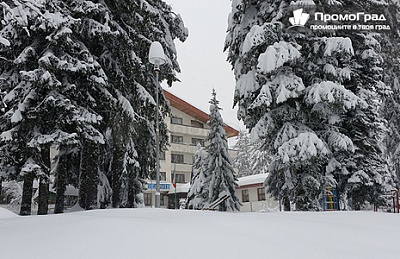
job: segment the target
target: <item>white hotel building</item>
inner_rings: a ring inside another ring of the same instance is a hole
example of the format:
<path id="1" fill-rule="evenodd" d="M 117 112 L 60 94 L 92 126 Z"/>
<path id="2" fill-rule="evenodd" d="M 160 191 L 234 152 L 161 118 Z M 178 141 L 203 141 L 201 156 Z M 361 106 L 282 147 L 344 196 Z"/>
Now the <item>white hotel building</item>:
<path id="1" fill-rule="evenodd" d="M 164 95 L 170 104 L 172 117 L 166 117 L 165 120 L 169 130 L 169 137 L 170 145 L 165 153 L 161 155 L 160 168 L 161 182 L 160 186 L 161 192 L 161 207 L 173 207 L 175 199 L 174 195 L 170 195 L 170 199 L 168 199 L 168 193 L 174 188 L 171 183 L 175 174 L 175 181 L 178 187 L 190 182 L 194 155 L 197 150 L 197 144 L 206 145 L 205 140 L 211 127 L 206 124 L 209 119 L 208 114 L 204 112 L 165 90 Z M 144 194 L 145 206 L 154 206 L 155 202 L 155 181 L 149 181 L 147 185 L 147 189 Z M 224 126 L 228 138 L 237 136 L 239 131 L 229 126 Z M 236 151 L 230 151 L 232 156 L 236 155 Z"/>

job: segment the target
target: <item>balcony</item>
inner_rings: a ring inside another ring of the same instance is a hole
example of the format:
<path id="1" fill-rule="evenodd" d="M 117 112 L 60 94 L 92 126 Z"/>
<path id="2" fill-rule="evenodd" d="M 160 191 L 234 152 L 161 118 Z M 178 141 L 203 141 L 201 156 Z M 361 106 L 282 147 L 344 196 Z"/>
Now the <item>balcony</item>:
<path id="1" fill-rule="evenodd" d="M 175 173 L 174 172 L 174 168 L 176 172 L 185 172 L 190 173 L 192 169 L 192 165 L 190 164 L 171 164 L 171 174 Z"/>
<path id="2" fill-rule="evenodd" d="M 180 143 L 170 143 L 169 151 L 177 153 L 187 154 L 191 154 L 191 155 L 195 154 L 198 149 L 197 146 L 193 145 L 194 144 Z"/>
<path id="3" fill-rule="evenodd" d="M 188 126 L 186 125 L 170 124 L 169 127 L 171 134 L 176 134 L 188 136 L 198 137 L 204 139 L 207 137 L 209 130 L 209 129 L 200 128 Z"/>

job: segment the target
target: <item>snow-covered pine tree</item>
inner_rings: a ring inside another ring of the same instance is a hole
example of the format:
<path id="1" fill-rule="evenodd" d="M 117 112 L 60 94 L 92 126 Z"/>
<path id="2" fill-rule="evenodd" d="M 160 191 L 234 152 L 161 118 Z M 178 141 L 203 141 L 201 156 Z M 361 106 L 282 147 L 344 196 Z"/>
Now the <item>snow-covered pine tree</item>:
<path id="1" fill-rule="evenodd" d="M 247 131 L 241 130 L 237 138 L 237 142 L 235 143 L 234 147 L 237 151 L 237 155 L 233 160 L 232 166 L 237 170 L 237 177 L 241 177 L 251 175 L 253 174 L 252 166 L 251 162 L 252 154 L 250 154 L 250 150 L 252 147 L 252 145 L 249 133 Z"/>
<path id="2" fill-rule="evenodd" d="M 54 211 L 54 214 L 63 213 L 64 209 L 64 194 L 66 190 L 66 185 L 70 184 L 77 187 L 79 186 L 80 158 L 80 148 L 74 143 L 69 144 L 63 143 L 57 146 L 58 152 L 55 158 L 55 165 L 52 173 L 56 176 L 55 178 L 54 187 L 56 191 L 56 199 Z"/>
<path id="3" fill-rule="evenodd" d="M 333 173 L 338 183 L 339 192 L 347 199 L 353 209 L 360 209 L 367 201 L 376 205 L 382 205 L 383 200 L 381 195 L 393 188 L 393 180 L 388 170 L 388 166 L 384 156 L 383 139 L 386 129 L 387 121 L 381 116 L 380 112 L 383 101 L 391 95 L 390 85 L 394 82 L 384 78 L 390 69 L 384 69 L 398 56 L 393 53 L 385 53 L 384 49 L 393 44 L 393 34 L 389 32 L 379 32 L 361 31 L 357 33 L 342 31 L 338 35 L 351 38 L 354 54 L 348 67 L 352 69 L 350 77 L 344 81 L 346 88 L 350 90 L 364 101 L 364 105 L 351 112 L 349 118 L 340 125 L 353 142 L 355 149 L 353 155 L 343 157 L 339 160 L 342 165 L 340 169 Z M 351 10 L 376 10 L 385 13 L 388 22 L 393 29 L 398 22 L 394 22 L 389 10 L 394 9 L 389 0 L 378 3 L 374 1 L 341 1 Z M 341 61 L 340 57 L 335 60 Z"/>
<path id="4" fill-rule="evenodd" d="M 286 1 L 262 1 L 258 2 L 234 1 L 232 7 L 232 12 L 229 19 L 228 32 L 225 48 L 229 48 L 228 58 L 233 66 L 237 82 L 235 91 L 234 102 L 238 107 L 238 118 L 243 120 L 246 126 L 250 128 L 253 140 L 262 139 L 264 147 L 274 155 L 270 168 L 270 174 L 268 178 L 268 190 L 277 198 L 284 199 L 286 205 L 289 199 L 302 209 L 318 209 L 319 205 L 318 198 L 320 191 L 321 174 L 320 165 L 328 160 L 329 151 L 325 144 L 312 129 L 303 123 L 306 114 L 304 110 L 299 109 L 303 102 L 306 87 L 301 79 L 293 70 L 301 56 L 300 47 L 293 39 L 283 39 L 283 25 L 280 20 L 283 15 L 283 8 L 287 5 Z"/>
<path id="5" fill-rule="evenodd" d="M 197 171 L 196 175 L 194 176 L 190 187 L 188 193 L 186 201 L 186 208 L 191 209 L 199 210 L 203 209 L 206 204 L 209 203 L 209 174 L 207 170 L 207 161 L 206 159 L 208 155 L 207 151 L 204 147 L 198 146 L 198 150 L 195 154 L 195 158 L 194 167 Z"/>
<path id="6" fill-rule="evenodd" d="M 263 174 L 268 172 L 268 168 L 271 160 L 271 157 L 266 150 L 263 150 L 262 146 L 263 142 L 259 140 L 253 143 L 251 140 L 250 134 L 246 131 L 240 131 L 237 141 L 234 147 L 238 152 L 236 157 L 233 160 L 233 166 L 238 172 L 237 176 L 240 177 L 258 174 Z"/>
<path id="7" fill-rule="evenodd" d="M 80 205 L 87 209 L 98 207 L 110 194 L 108 180 L 101 169 L 110 168 L 102 161 L 96 162 L 99 157 L 114 157 L 112 153 L 99 154 L 109 149 L 100 147 L 105 141 L 104 135 L 113 128 L 121 129 L 120 134 L 111 142 L 122 147 L 123 158 L 120 167 L 116 169 L 118 179 L 126 175 L 134 179 L 121 184 L 130 183 L 136 190 L 130 193 L 136 193 L 140 197 L 142 179 L 147 177 L 149 169 L 153 168 L 154 156 L 154 115 L 156 109 L 154 99 L 154 80 L 149 75 L 152 69 L 146 60 L 150 43 L 154 40 L 162 42 L 165 47 L 169 63 L 162 68 L 161 80 L 166 78 L 170 83 L 176 79 L 174 70 L 179 72 L 173 40 L 176 36 L 183 40 L 188 35 L 179 16 L 172 13 L 171 8 L 161 1 L 135 3 L 127 1 L 95 3 L 91 1 L 70 1 L 66 4 L 59 1 L 46 2 L 33 0 L 20 2 L 16 1 L 10 6 L 3 2 L 4 20 L 1 28 L 2 80 L 3 102 L 8 109 L 1 112 L 2 117 L 1 140 L 8 145 L 2 145 L 2 166 L 9 176 L 18 176 L 25 159 L 24 152 L 15 152 L 16 149 L 31 148 L 26 156 L 31 157 L 33 151 L 37 153 L 41 145 L 62 145 L 74 151 L 76 145 L 81 156 Z M 121 115 L 125 124 L 121 125 L 112 120 L 117 112 Z M 135 149 L 139 139 L 144 141 L 138 156 L 143 156 L 135 159 L 137 153 Z M 166 144 L 166 126 L 162 124 L 162 146 Z M 16 124 L 25 123 L 30 117 L 35 124 L 22 127 Z M 56 181 L 61 195 L 65 180 Z M 165 101 L 161 98 L 162 110 L 164 114 L 168 109 Z M 133 173 L 124 174 L 126 167 L 132 172 L 135 166 L 141 168 Z M 42 169 L 46 169 L 40 161 L 33 165 L 38 164 Z M 15 132 L 27 129 L 18 136 Z M 64 174 L 63 170 L 54 170 L 59 174 Z M 126 139 L 123 144 L 119 139 Z M 144 163 L 138 164 L 139 159 Z"/>
<path id="8" fill-rule="evenodd" d="M 269 191 L 277 198 L 294 202 L 298 210 L 321 210 L 321 194 L 325 184 L 334 185 L 341 179 L 334 179 L 335 171 L 345 167 L 344 157 L 357 156 L 351 134 L 344 124 L 352 115 L 365 109 L 371 112 L 371 108 L 360 93 L 351 88 L 351 80 L 357 81 L 357 59 L 360 51 L 352 44 L 354 38 L 360 36 L 343 34 L 337 32 L 327 35 L 322 32 L 293 31 L 287 30 L 287 22 L 290 14 L 287 10 L 295 9 L 299 6 L 290 7 L 297 1 L 287 1 L 270 0 L 257 2 L 241 1 L 234 1 L 229 20 L 226 48 L 229 48 L 229 60 L 233 66 L 237 82 L 235 92 L 235 103 L 238 107 L 238 116 L 251 130 L 252 136 L 262 139 L 264 147 L 270 150 L 274 155 L 270 168 L 270 174 L 267 181 Z M 325 5 L 331 7 L 344 1 L 307 1 L 307 4 Z M 367 151 L 373 156 L 376 150 Z M 384 168 L 384 164 L 378 163 L 380 168 Z M 379 128 L 374 127 L 378 135 Z M 364 196 L 363 200 L 372 198 Z M 359 81 L 361 85 L 367 82 Z"/>
<path id="9" fill-rule="evenodd" d="M 209 175 L 209 185 L 209 198 L 208 202 L 211 203 L 218 199 L 221 194 L 226 194 L 230 197 L 224 202 L 219 205 L 219 211 L 240 211 L 240 203 L 235 193 L 235 188 L 237 185 L 237 180 L 232 164 L 231 158 L 228 152 L 228 146 L 226 133 L 223 127 L 224 123 L 219 111 L 221 108 L 218 106 L 219 102 L 216 97 L 216 93 L 213 88 L 212 97 L 210 103 L 209 124 L 211 128 L 206 140 L 209 144 L 206 148 L 208 154 L 206 158 L 207 172 Z"/>
<path id="10" fill-rule="evenodd" d="M 148 172 L 154 171 L 155 157 L 155 114 L 161 110 L 162 115 L 166 114 L 169 110 L 161 89 L 151 76 L 153 68 L 148 61 L 148 52 L 151 42 L 157 40 L 163 45 L 167 58 L 167 64 L 162 67 L 160 79 L 166 79 L 170 85 L 176 80 L 175 71 L 179 73 L 180 69 L 176 59 L 177 55 L 173 40 L 179 38 L 182 42 L 187 38 L 187 32 L 179 15 L 175 15 L 169 6 L 162 1 L 105 1 L 95 6 L 106 13 L 97 21 L 97 15 L 88 16 L 84 14 L 80 14 L 87 26 L 84 32 L 84 37 L 92 42 L 90 50 L 96 54 L 109 80 L 113 86 L 109 91 L 118 99 L 118 107 L 112 114 L 107 124 L 107 129 L 112 137 L 112 158 L 109 176 L 113 190 L 113 207 L 126 206 L 130 207 L 134 205 L 135 196 L 141 193 L 142 180 L 149 176 Z M 161 151 L 165 146 L 167 142 L 166 126 L 161 119 Z M 112 33 L 93 32 L 93 28 L 97 27 L 99 22 L 109 28 Z M 156 107 L 155 98 L 156 90 L 160 94 L 160 107 Z"/>
<path id="11" fill-rule="evenodd" d="M 400 47 L 397 40 L 400 38 L 400 2 L 396 0 L 390 0 L 387 15 L 389 18 L 392 34 L 388 34 L 385 41 L 380 45 L 384 46 L 382 50 L 383 59 L 386 61 L 383 63 L 384 81 L 387 85 L 391 87 L 392 94 L 385 99 L 382 111 L 384 117 L 388 122 L 388 131 L 385 137 L 386 154 L 389 164 L 389 170 L 392 174 L 393 181 L 399 190 L 400 186 L 400 127 L 399 129 L 400 121 L 400 61 L 398 58 L 400 51 Z"/>
<path id="12" fill-rule="evenodd" d="M 379 44 L 370 46 L 368 43 L 382 36 L 368 33 L 363 34 L 359 33 L 364 36 L 359 42 L 353 37 L 353 46 L 357 46 L 354 58 L 358 64 L 363 66 L 353 69 L 352 82 L 347 83 L 347 87 L 364 100 L 366 105 L 362 108 L 352 111 L 349 119 L 343 122 L 342 127 L 347 130 L 347 134 L 352 140 L 355 147 L 355 151 L 353 155 L 345 157 L 340 161 L 344 166 L 334 174 L 338 182 L 339 192 L 347 197 L 352 209 L 360 210 L 366 201 L 376 205 L 383 205 L 383 200 L 381 195 L 385 193 L 385 188 L 384 183 L 390 178 L 383 150 L 383 139 L 386 127 L 386 122 L 379 113 L 380 106 L 386 94 L 389 90 L 383 82 L 383 60 L 379 53 L 381 49 Z"/>
<path id="13" fill-rule="evenodd" d="M 268 169 L 272 159 L 270 154 L 262 147 L 263 143 L 263 142 L 259 140 L 255 142 L 251 145 L 250 152 L 250 156 L 251 162 L 252 174 L 264 174 L 268 173 Z"/>
<path id="14" fill-rule="evenodd" d="M 94 87 L 103 88 L 104 78 L 100 66 L 85 50 L 84 46 L 73 33 L 78 31 L 79 21 L 61 11 L 59 1 L 46 2 L 40 1 L 14 1 L 11 6 L 2 1 L 3 13 L 1 31 L 1 35 L 9 42 L 1 47 L 2 63 L 1 67 L 2 81 L 1 87 L 7 94 L 2 98 L 7 108 L 1 119 L 2 123 L 1 135 L 4 145 L 6 160 L 11 161 L 5 165 L 15 177 L 24 177 L 24 191 L 26 198 L 21 207 L 21 214 L 30 214 L 30 208 L 27 204 L 31 196 L 31 181 L 36 177 L 48 179 L 47 173 L 49 169 L 44 163 L 40 153 L 41 146 L 78 138 L 77 131 L 82 138 L 90 138 L 97 142 L 103 142 L 101 134 L 94 126 L 102 119 L 93 109 L 96 104 L 90 93 Z"/>

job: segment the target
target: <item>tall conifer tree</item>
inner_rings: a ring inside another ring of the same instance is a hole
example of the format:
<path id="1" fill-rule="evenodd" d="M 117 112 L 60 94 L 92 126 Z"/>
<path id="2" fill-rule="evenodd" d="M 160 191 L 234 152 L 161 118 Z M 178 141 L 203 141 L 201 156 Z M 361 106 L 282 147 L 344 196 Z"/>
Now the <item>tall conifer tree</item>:
<path id="1" fill-rule="evenodd" d="M 206 158 L 207 171 L 209 179 L 209 203 L 213 202 L 219 198 L 221 194 L 226 193 L 229 197 L 227 200 L 219 205 L 219 211 L 240 211 L 240 203 L 235 193 L 235 189 L 237 186 L 237 179 L 233 170 L 231 158 L 228 151 L 228 146 L 226 134 L 223 121 L 219 111 L 220 111 L 219 102 L 216 97 L 216 93 L 213 88 L 212 98 L 210 101 L 210 105 L 209 124 L 211 128 L 207 138 L 207 142 L 210 143 L 206 148 L 208 154 Z"/>
<path id="2" fill-rule="evenodd" d="M 379 116 L 373 102 L 381 100 L 388 89 L 378 74 L 373 75 L 373 71 L 379 71 L 382 67 L 380 60 L 379 47 L 373 44 L 380 35 L 361 32 L 357 33 L 330 31 L 288 30 L 288 22 L 292 12 L 306 4 L 321 7 L 337 8 L 350 7 L 354 10 L 372 6 L 374 1 L 293 1 L 267 0 L 265 1 L 234 1 L 229 20 L 226 48 L 229 49 L 229 60 L 233 66 L 236 78 L 235 103 L 238 107 L 238 117 L 244 121 L 254 137 L 262 139 L 264 147 L 270 150 L 274 156 L 270 168 L 270 174 L 267 181 L 269 191 L 277 198 L 295 203 L 298 210 L 320 210 L 321 206 L 323 188 L 327 185 L 337 185 L 343 193 L 343 202 L 347 204 L 348 199 L 356 200 L 354 209 L 367 201 L 376 202 L 384 187 L 382 183 L 387 174 L 385 161 L 381 159 L 382 151 L 380 144 L 382 138 L 384 121 Z M 356 197 L 355 186 L 361 186 L 369 190 Z M 365 57 L 369 53 L 379 53 L 375 56 Z M 353 166 L 357 165 L 357 171 Z"/>
<path id="3" fill-rule="evenodd" d="M 180 71 L 176 58 L 176 52 L 173 42 L 174 38 L 185 39 L 188 34 L 179 15 L 173 13 L 170 6 L 161 1 L 138 2 L 134 1 L 104 1 L 100 2 L 71 0 L 66 2 L 56 1 L 15 1 L 10 5 L 2 1 L 3 14 L 0 37 L 2 110 L 0 114 L 1 126 L 1 166 L 4 176 L 8 179 L 25 177 L 26 193 L 23 204 L 30 204 L 31 182 L 36 177 L 47 179 L 49 169 L 41 155 L 41 147 L 52 145 L 59 146 L 60 153 L 55 167 L 57 194 L 62 195 L 66 184 L 71 183 L 80 187 L 80 205 L 86 209 L 104 206 L 110 202 L 110 185 L 115 188 L 115 206 L 131 206 L 141 202 L 142 182 L 154 168 L 155 156 L 155 115 L 160 109 L 163 116 L 169 109 L 161 90 L 154 81 L 151 65 L 146 61 L 151 41 L 159 40 L 166 50 L 167 64 L 163 66 L 160 79 L 167 79 L 170 85 L 176 78 L 175 71 Z M 73 165 L 73 173 L 79 176 L 79 181 L 65 169 L 69 159 L 75 158 L 77 153 L 80 157 L 78 165 Z M 161 146 L 164 147 L 167 140 L 165 123 L 161 122 Z M 156 107 L 154 99 L 157 90 L 161 97 L 160 107 Z M 27 207 L 21 214 L 29 214 L 31 209 Z M 62 206 L 58 203 L 59 213 Z M 62 202 L 61 195 L 57 201 Z"/>

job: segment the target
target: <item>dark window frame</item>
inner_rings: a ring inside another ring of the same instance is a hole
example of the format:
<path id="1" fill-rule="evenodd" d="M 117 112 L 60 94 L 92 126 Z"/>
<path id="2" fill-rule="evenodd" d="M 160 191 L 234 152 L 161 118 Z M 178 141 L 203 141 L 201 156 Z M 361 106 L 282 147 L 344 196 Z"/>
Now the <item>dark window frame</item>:
<path id="1" fill-rule="evenodd" d="M 196 120 L 191 120 L 191 127 L 200 128 L 204 128 L 204 123 L 201 122 Z"/>
<path id="2" fill-rule="evenodd" d="M 166 160 L 166 153 L 164 152 L 160 152 L 160 160 L 164 160 L 162 161 Z"/>
<path id="3" fill-rule="evenodd" d="M 198 143 L 202 144 L 200 145 L 204 147 L 204 143 L 205 141 L 204 139 L 196 138 L 191 138 L 192 144 L 197 146 Z"/>
<path id="4" fill-rule="evenodd" d="M 177 183 L 186 183 L 186 179 L 184 178 L 186 178 L 184 173 L 175 173 L 175 176 L 173 173 L 174 178 L 174 182 Z"/>
<path id="5" fill-rule="evenodd" d="M 177 135 L 171 135 L 171 143 L 179 144 L 183 143 L 183 136 Z"/>
<path id="6" fill-rule="evenodd" d="M 183 118 L 174 116 L 172 116 L 171 119 L 171 124 L 182 125 L 183 125 Z"/>
<path id="7" fill-rule="evenodd" d="M 257 188 L 258 201 L 264 201 L 266 200 L 265 189 L 264 187 L 260 187 L 262 188 Z"/>
<path id="8" fill-rule="evenodd" d="M 179 164 L 184 164 L 184 155 L 182 154 L 171 154 L 171 163 L 174 164 L 174 163 Z"/>
<path id="9" fill-rule="evenodd" d="M 242 192 L 242 202 L 248 202 L 250 201 L 249 196 L 249 190 L 247 189 L 243 189 Z"/>

